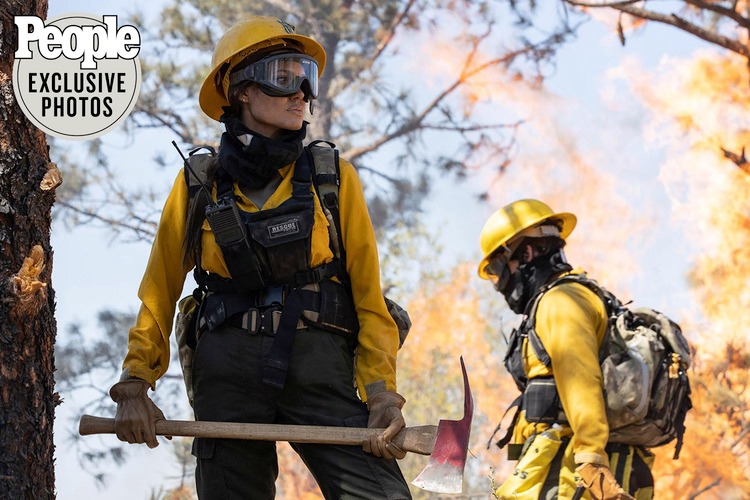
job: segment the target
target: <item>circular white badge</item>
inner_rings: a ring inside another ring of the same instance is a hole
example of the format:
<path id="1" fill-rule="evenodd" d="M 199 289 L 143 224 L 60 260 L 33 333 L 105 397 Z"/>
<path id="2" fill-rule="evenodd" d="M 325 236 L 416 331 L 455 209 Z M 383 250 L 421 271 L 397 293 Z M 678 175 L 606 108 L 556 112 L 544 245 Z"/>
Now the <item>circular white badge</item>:
<path id="1" fill-rule="evenodd" d="M 113 130 L 130 114 L 138 99 L 141 82 L 141 69 L 137 54 L 140 50 L 140 34 L 134 26 L 117 26 L 117 16 L 104 16 L 100 19 L 88 14 L 63 14 L 45 22 L 35 16 L 15 16 L 14 21 L 18 29 L 18 43 L 13 70 L 13 85 L 17 102 L 30 121 L 47 134 L 67 140 L 85 140 L 95 138 Z"/>

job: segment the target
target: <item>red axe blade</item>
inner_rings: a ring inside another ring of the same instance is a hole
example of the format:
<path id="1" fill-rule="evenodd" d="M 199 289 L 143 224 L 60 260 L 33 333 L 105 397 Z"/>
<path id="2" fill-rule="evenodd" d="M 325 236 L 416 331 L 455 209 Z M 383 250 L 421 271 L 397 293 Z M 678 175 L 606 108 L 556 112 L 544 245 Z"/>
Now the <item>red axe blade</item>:
<path id="1" fill-rule="evenodd" d="M 430 459 L 423 470 L 412 483 L 422 489 L 439 493 L 461 493 L 463 488 L 463 474 L 467 458 L 470 432 L 473 415 L 473 400 L 464 361 L 460 357 L 464 386 L 464 417 L 460 420 L 439 420 L 435 443 Z"/>

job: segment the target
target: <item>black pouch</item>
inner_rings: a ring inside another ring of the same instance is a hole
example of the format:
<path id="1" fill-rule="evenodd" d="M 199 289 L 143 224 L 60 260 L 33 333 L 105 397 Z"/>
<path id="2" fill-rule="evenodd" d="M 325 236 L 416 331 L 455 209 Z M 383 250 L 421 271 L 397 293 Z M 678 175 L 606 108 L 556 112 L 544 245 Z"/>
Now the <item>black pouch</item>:
<path id="1" fill-rule="evenodd" d="M 201 309 L 201 313 L 209 331 L 213 331 L 222 324 L 223 324 L 227 317 L 225 305 L 222 299 L 222 295 L 216 294 L 205 298 Z"/>
<path id="2" fill-rule="evenodd" d="M 566 422 L 555 383 L 553 378 L 536 378 L 530 380 L 524 392 L 521 409 L 526 411 L 526 420 L 529 422 L 542 423 L 561 423 Z"/>
<path id="3" fill-rule="evenodd" d="M 343 285 L 337 282 L 330 280 L 324 280 L 318 284 L 320 291 L 320 307 L 318 313 L 318 318 L 315 324 L 321 328 L 337 333 L 342 333 L 355 337 L 359 330 L 359 326 L 358 319 L 349 290 Z"/>
<path id="4" fill-rule="evenodd" d="M 504 361 L 504 365 L 513 378 L 518 388 L 522 393 L 525 389 L 528 381 L 525 371 L 523 359 L 523 344 L 524 336 L 521 335 L 519 329 L 513 329 L 510 338 Z"/>
<path id="5" fill-rule="evenodd" d="M 282 282 L 293 281 L 297 272 L 309 270 L 311 249 L 311 236 L 314 223 L 314 211 L 311 203 L 293 203 L 274 209 L 258 213 L 263 216 L 253 220 L 248 223 L 249 234 L 257 254 L 263 264 L 263 268 L 269 270 L 272 282 Z"/>

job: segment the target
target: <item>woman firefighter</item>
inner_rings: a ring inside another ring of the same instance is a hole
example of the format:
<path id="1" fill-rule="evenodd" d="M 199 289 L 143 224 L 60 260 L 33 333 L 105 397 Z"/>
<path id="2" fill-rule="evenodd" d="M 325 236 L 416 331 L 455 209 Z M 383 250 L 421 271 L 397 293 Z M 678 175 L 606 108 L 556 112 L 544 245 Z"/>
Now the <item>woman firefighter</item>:
<path id="1" fill-rule="evenodd" d="M 271 17 L 251 16 L 228 30 L 219 41 L 212 57 L 212 69 L 200 90 L 200 109 L 224 125 L 218 155 L 199 155 L 208 159 L 179 174 L 166 202 L 139 293 L 142 303 L 135 326 L 131 327 L 122 376 L 109 392 L 117 404 L 116 431 L 120 440 L 156 446 L 155 421 L 164 417 L 146 393 L 167 370 L 172 320 L 186 274 L 193 268 L 199 312 L 195 314 L 195 345 L 191 386 L 196 420 L 386 428 L 360 446 L 291 443 L 314 476 L 326 498 L 411 498 L 395 459 L 406 455 L 390 441 L 405 424 L 401 411 L 405 401 L 396 389 L 396 358 L 400 336 L 381 292 L 377 246 L 360 182 L 353 166 L 345 160 L 338 161 L 338 236 L 348 259 L 337 258 L 332 249 L 334 219 L 317 195 L 314 171 L 302 142 L 306 134 L 305 107 L 314 101 L 326 60 L 324 48 L 313 39 L 296 33 L 293 26 Z M 196 482 L 200 499 L 273 498 L 278 470 L 275 442 L 196 438 L 192 450 L 197 459 Z"/>

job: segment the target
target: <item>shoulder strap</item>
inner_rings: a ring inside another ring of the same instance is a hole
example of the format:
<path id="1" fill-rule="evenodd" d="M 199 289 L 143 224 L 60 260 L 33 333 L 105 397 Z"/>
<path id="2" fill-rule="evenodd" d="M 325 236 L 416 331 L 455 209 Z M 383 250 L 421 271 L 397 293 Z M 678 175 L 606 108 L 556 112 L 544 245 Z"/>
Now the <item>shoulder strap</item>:
<path id="1" fill-rule="evenodd" d="M 190 168 L 185 167 L 184 170 L 185 181 L 188 188 L 188 195 L 191 202 L 196 194 L 201 188 L 201 184 L 206 184 L 209 167 L 215 158 L 216 152 L 211 146 L 200 146 L 190 151 L 188 155 L 188 161 Z M 209 152 L 201 153 L 197 153 L 205 148 Z"/>
<path id="2" fill-rule="evenodd" d="M 330 231 L 330 242 L 334 255 L 342 261 L 342 271 L 345 272 L 346 253 L 343 243 L 340 219 L 339 204 L 340 170 L 338 148 L 331 142 L 318 140 L 311 143 L 305 149 L 310 154 L 313 183 L 329 223 L 334 231 Z M 328 148 L 320 144 L 327 144 Z"/>
<path id="3" fill-rule="evenodd" d="M 528 325 L 527 331 L 529 342 L 535 355 L 546 366 L 550 366 L 551 360 L 536 331 L 535 319 L 538 306 L 544 294 L 555 286 L 565 283 L 578 283 L 585 286 L 597 295 L 604 304 L 608 315 L 611 316 L 612 307 L 619 303 L 613 295 L 605 290 L 594 280 L 583 275 L 577 274 L 569 274 L 558 279 L 544 286 L 531 301 L 531 309 L 527 317 L 526 321 Z"/>
<path id="4" fill-rule="evenodd" d="M 201 189 L 201 185 L 206 186 L 210 191 L 210 186 L 207 186 L 209 168 L 216 159 L 216 152 L 214 148 L 210 146 L 200 146 L 189 151 L 187 160 L 190 168 L 184 167 L 184 174 L 188 192 L 188 213 L 190 213 L 198 208 L 193 206 L 195 203 L 196 195 Z M 193 296 L 200 305 L 205 289 L 205 284 L 207 273 L 203 269 L 200 262 L 200 239 L 197 240 L 198 249 L 194 272 L 194 277 L 198 286 L 193 292 Z M 204 153 L 198 153 L 204 149 L 208 151 Z"/>

